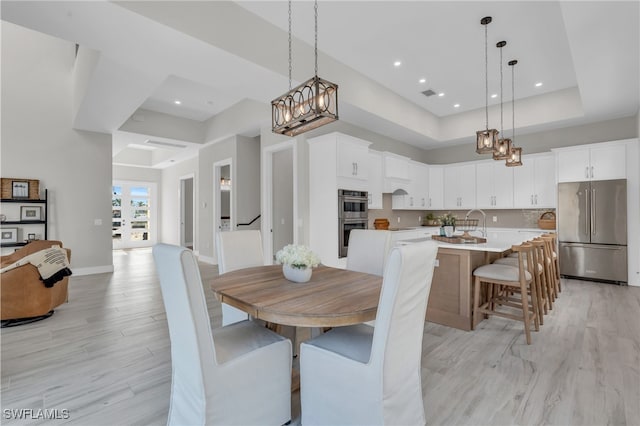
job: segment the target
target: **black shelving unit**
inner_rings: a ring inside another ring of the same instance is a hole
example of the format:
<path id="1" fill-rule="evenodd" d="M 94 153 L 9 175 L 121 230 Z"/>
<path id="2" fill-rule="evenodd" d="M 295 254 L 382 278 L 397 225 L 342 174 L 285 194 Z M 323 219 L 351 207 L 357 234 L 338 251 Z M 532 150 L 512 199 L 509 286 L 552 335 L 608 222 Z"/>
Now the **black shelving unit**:
<path id="1" fill-rule="evenodd" d="M 43 225 L 44 229 L 44 240 L 48 239 L 48 190 L 46 188 L 44 194 L 44 199 L 40 199 L 36 200 L 32 199 L 1 199 L 0 203 L 27 204 L 39 204 L 44 205 L 44 219 L 42 220 L 29 221 L 19 220 L 9 220 L 2 222 L 1 226 L 4 227 L 7 225 Z M 27 242 L 18 242 L 14 243 L 1 243 L 0 247 L 20 247 L 29 243 Z"/>

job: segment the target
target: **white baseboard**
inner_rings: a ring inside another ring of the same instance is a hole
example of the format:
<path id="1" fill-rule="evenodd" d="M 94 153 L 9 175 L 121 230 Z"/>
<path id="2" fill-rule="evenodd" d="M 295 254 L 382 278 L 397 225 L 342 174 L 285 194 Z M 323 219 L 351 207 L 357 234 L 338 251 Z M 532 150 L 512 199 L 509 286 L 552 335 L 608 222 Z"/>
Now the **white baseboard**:
<path id="1" fill-rule="evenodd" d="M 214 265 L 217 265 L 217 261 L 213 257 L 205 256 L 198 256 L 198 258 L 200 261 Z"/>
<path id="2" fill-rule="evenodd" d="M 105 266 L 87 267 L 80 268 L 74 267 L 71 268 L 72 272 L 72 276 L 80 276 L 97 274 L 104 273 L 113 273 L 114 269 L 113 265 L 103 265 Z"/>

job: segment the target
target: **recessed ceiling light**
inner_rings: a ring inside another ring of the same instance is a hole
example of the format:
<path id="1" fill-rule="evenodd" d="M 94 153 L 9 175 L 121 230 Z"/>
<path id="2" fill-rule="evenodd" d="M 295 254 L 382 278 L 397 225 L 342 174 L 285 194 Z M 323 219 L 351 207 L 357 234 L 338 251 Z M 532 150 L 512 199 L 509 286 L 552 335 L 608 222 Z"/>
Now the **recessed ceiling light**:
<path id="1" fill-rule="evenodd" d="M 540 87 L 544 84 L 541 82 L 537 82 L 536 84 L 535 82 L 535 87 Z"/>
<path id="2" fill-rule="evenodd" d="M 440 97 L 442 97 L 446 94 L 444 92 L 440 92 L 438 95 Z"/>
<path id="3" fill-rule="evenodd" d="M 493 94 L 492 93 L 491 98 L 496 98 L 497 96 L 497 94 Z"/>
<path id="4" fill-rule="evenodd" d="M 181 104 L 181 101 L 179 100 L 174 100 L 174 104 L 179 105 Z"/>
<path id="5" fill-rule="evenodd" d="M 426 81 L 426 79 L 425 78 L 421 78 L 419 81 L 419 83 L 425 83 Z"/>
<path id="6" fill-rule="evenodd" d="M 396 67 L 398 67 L 402 64 L 401 61 L 396 61 L 392 64 Z"/>
<path id="7" fill-rule="evenodd" d="M 454 104 L 454 108 L 459 108 L 460 106 L 460 104 Z"/>

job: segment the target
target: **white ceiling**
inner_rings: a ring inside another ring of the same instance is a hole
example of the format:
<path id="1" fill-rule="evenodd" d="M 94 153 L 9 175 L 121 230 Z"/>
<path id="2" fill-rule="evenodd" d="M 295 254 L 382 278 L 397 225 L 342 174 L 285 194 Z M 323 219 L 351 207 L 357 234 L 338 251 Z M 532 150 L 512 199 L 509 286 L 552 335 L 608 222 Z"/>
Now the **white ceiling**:
<path id="1" fill-rule="evenodd" d="M 614 2 L 462 1 L 319 1 L 319 75 L 339 82 L 345 103 L 341 110 L 341 119 L 425 148 L 435 148 L 447 141 L 469 142 L 444 128 L 462 128 L 462 136 L 483 125 L 485 97 L 484 80 L 484 28 L 479 21 L 484 16 L 494 17 L 488 28 L 489 92 L 498 96 L 488 101 L 496 110 L 500 95 L 499 39 L 508 41 L 503 51 L 504 62 L 517 58 L 515 92 L 519 101 L 540 106 L 573 88 L 579 93 L 579 104 L 566 117 L 546 118 L 550 115 L 528 110 L 529 116 L 541 117 L 526 124 L 535 130 L 557 127 L 559 120 L 571 125 L 637 114 L 639 102 L 639 1 Z M 130 142 L 132 149 L 150 135 L 129 136 L 116 130 L 139 108 L 203 122 L 246 98 L 266 103 L 287 89 L 287 1 L 193 2 L 148 2 L 115 4 L 108 2 L 2 2 L 2 19 L 76 43 L 101 55 L 76 122 L 76 127 L 114 133 L 114 155 Z M 313 1 L 297 1 L 293 3 L 294 80 L 312 76 Z M 511 69 L 504 65 L 504 102 L 511 100 Z M 389 100 L 389 112 L 361 100 L 376 100 L 376 94 Z M 419 92 L 430 88 L 446 95 L 427 98 Z M 352 93 L 362 87 L 372 93 Z M 392 66 L 395 60 L 403 61 L 400 67 Z M 368 82 L 361 86 L 353 78 Z M 406 125 L 410 116 L 414 125 Z"/>

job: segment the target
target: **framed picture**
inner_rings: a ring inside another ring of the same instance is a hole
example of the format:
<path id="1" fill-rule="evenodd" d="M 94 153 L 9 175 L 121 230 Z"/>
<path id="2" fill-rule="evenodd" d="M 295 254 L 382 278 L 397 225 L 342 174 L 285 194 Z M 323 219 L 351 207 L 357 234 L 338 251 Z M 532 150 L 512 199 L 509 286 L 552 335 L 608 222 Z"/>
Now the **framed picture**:
<path id="1" fill-rule="evenodd" d="M 29 233 L 28 236 L 28 241 L 31 241 L 36 240 L 36 234 L 34 233 Z"/>
<path id="2" fill-rule="evenodd" d="M 0 230 L 0 242 L 3 243 L 16 243 L 17 241 L 17 233 L 18 229 L 16 228 L 4 228 Z"/>
<path id="3" fill-rule="evenodd" d="M 29 198 L 29 182 L 27 181 L 12 181 L 12 198 Z"/>
<path id="4" fill-rule="evenodd" d="M 41 206 L 21 206 L 21 221 L 38 221 L 42 220 L 41 217 Z"/>

